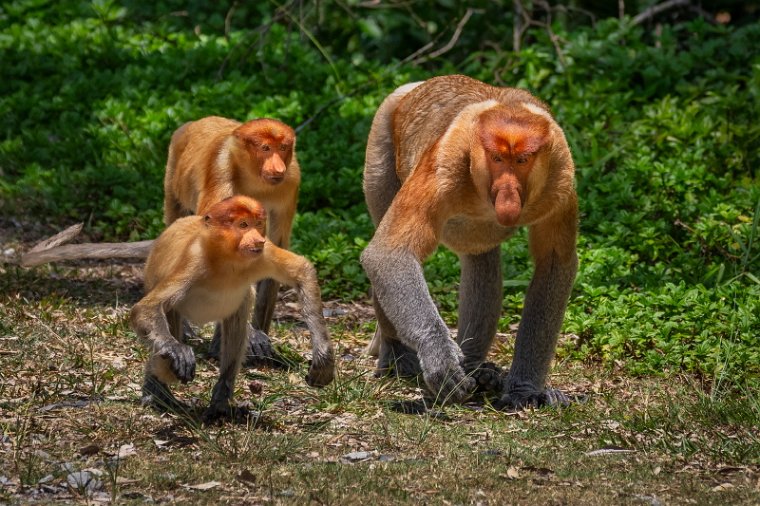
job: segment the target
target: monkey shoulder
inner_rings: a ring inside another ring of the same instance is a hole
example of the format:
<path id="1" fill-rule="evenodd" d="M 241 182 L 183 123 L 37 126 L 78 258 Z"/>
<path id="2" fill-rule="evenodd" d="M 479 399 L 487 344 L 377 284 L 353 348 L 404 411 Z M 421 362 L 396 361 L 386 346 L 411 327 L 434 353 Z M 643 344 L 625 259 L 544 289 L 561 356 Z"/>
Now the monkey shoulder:
<path id="1" fill-rule="evenodd" d="M 240 121 L 218 116 L 207 116 L 191 122 L 189 128 L 195 131 L 201 130 L 206 133 L 221 131 L 230 132 L 242 124 Z"/>

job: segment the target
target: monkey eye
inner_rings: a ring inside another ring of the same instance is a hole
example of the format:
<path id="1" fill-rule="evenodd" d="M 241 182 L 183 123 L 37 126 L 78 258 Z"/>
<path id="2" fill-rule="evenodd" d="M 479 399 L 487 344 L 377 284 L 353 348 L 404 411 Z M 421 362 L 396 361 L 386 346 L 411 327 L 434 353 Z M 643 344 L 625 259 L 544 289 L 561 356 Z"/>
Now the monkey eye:
<path id="1" fill-rule="evenodd" d="M 258 228 L 264 228 L 265 226 L 265 221 L 261 220 L 257 220 L 254 224 L 255 227 Z"/>
<path id="2" fill-rule="evenodd" d="M 502 157 L 498 154 L 495 153 L 491 155 L 492 161 L 498 163 L 502 162 Z"/>
<path id="3" fill-rule="evenodd" d="M 264 152 L 270 151 L 270 146 L 266 144 L 262 144 L 260 147 L 262 151 L 266 151 Z"/>
<path id="4" fill-rule="evenodd" d="M 529 157 L 529 154 L 523 154 L 517 156 L 516 161 L 519 164 L 523 164 L 527 162 Z"/>
<path id="5" fill-rule="evenodd" d="M 242 222 L 239 222 L 238 227 L 242 229 L 248 228 L 249 225 L 248 222 L 244 221 L 240 221 Z"/>
<path id="6" fill-rule="evenodd" d="M 289 146 L 285 144 L 281 144 L 280 147 L 280 151 L 286 152 L 289 148 Z"/>

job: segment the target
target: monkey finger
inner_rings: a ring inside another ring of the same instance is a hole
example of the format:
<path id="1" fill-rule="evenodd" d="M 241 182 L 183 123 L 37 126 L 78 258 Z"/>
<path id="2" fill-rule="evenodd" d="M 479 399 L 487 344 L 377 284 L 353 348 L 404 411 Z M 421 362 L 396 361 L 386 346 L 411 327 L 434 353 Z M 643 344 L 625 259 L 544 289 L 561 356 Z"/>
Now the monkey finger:
<path id="1" fill-rule="evenodd" d="M 463 402 L 469 398 L 476 388 L 476 381 L 471 377 L 467 376 L 461 371 L 447 371 L 443 377 L 435 374 L 429 376 L 425 373 L 424 378 L 434 400 L 439 404 L 446 404 L 459 403 Z"/>
<path id="2" fill-rule="evenodd" d="M 549 406 L 556 407 L 566 407 L 570 405 L 571 401 L 569 397 L 563 392 L 559 389 L 547 388 L 544 393 L 545 399 L 545 404 Z"/>
<path id="3" fill-rule="evenodd" d="M 497 393 L 502 391 L 502 387 L 504 375 L 504 371 L 495 364 L 491 362 L 485 362 L 469 373 L 476 382 L 478 392 Z"/>
<path id="4" fill-rule="evenodd" d="M 178 346 L 171 352 L 170 364 L 172 371 L 182 383 L 187 383 L 193 379 L 195 374 L 195 359 L 193 351 L 189 346 L 180 344 L 178 342 Z"/>

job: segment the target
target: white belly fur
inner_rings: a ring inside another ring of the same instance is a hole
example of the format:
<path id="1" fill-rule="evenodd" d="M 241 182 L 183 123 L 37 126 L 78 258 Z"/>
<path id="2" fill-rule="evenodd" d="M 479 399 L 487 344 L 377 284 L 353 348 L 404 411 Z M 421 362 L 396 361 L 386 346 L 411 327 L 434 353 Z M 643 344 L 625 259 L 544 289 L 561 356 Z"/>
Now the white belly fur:
<path id="1" fill-rule="evenodd" d="M 190 291 L 182 301 L 176 305 L 176 309 L 188 319 L 195 324 L 200 325 L 210 322 L 215 322 L 223 320 L 233 314 L 240 306 L 245 296 L 251 288 L 250 286 L 245 286 L 238 290 L 209 291 L 203 288 L 196 288 Z"/>

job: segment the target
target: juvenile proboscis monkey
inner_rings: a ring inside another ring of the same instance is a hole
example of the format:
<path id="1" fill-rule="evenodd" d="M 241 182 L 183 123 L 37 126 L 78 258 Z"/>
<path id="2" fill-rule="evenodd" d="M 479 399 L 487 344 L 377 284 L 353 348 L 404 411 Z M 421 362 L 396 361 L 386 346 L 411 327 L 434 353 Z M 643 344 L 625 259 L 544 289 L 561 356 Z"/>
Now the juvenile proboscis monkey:
<path id="1" fill-rule="evenodd" d="M 535 269 L 526 294 L 512 365 L 500 384 L 500 396 L 495 405 L 504 409 L 569 403 L 568 397 L 559 390 L 547 388 L 545 384 L 576 272 L 577 199 L 574 187 L 574 166 L 565 136 L 545 104 L 524 90 L 494 87 L 464 76 L 445 76 L 402 86 L 384 100 L 374 118 L 368 140 L 364 177 L 364 193 L 377 231 L 360 258 L 372 284 L 378 328 L 371 348 L 379 348 L 378 373 L 393 370 L 401 376 L 421 373 L 432 395 L 445 402 L 461 402 L 476 388 L 473 376 L 485 359 L 494 338 L 501 309 L 502 293 L 500 244 L 520 226 L 528 226 L 529 246 Z M 453 341 L 429 294 L 420 264 L 441 242 L 459 255 L 461 264 L 457 342 Z"/>
<path id="2" fill-rule="evenodd" d="M 288 249 L 300 182 L 300 171 L 295 152 L 296 137 L 292 127 L 273 119 L 255 119 L 244 123 L 220 117 L 212 116 L 186 123 L 174 132 L 170 144 L 164 184 L 164 220 L 167 226 L 186 214 L 204 214 L 211 205 L 233 195 L 247 195 L 261 202 L 268 213 L 267 238 L 277 246 Z M 277 281 L 266 279 L 258 283 L 253 325 L 249 332 L 248 364 L 271 364 L 275 356 L 268 335 L 279 288 Z M 218 326 L 211 347 L 211 356 L 217 353 L 219 342 Z"/>
<path id="3" fill-rule="evenodd" d="M 304 258 L 277 246 L 265 239 L 266 212 L 260 203 L 246 196 L 234 196 L 208 207 L 203 215 L 190 216 L 177 219 L 156 239 L 145 266 L 144 278 L 146 294 L 132 309 L 130 317 L 132 327 L 138 336 L 147 341 L 152 353 L 146 366 L 143 388 L 143 402 L 161 408 L 176 409 L 181 406 L 169 389 L 171 382 L 191 382 L 195 373 L 195 360 L 192 348 L 184 342 L 183 318 L 196 323 L 221 322 L 220 376 L 212 392 L 211 402 L 204 416 L 207 421 L 223 416 L 238 417 L 246 412 L 230 404 L 236 376 L 244 356 L 248 333 L 248 321 L 253 301 L 252 284 L 267 277 L 295 288 L 301 301 L 303 317 L 311 333 L 312 357 L 306 381 L 310 386 L 324 386 L 332 381 L 334 373 L 334 357 L 323 317 L 320 292 L 314 267 Z"/>

